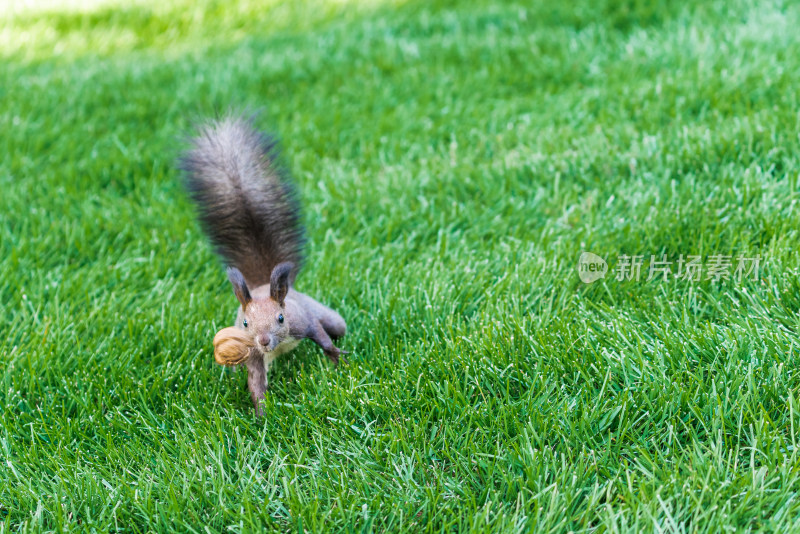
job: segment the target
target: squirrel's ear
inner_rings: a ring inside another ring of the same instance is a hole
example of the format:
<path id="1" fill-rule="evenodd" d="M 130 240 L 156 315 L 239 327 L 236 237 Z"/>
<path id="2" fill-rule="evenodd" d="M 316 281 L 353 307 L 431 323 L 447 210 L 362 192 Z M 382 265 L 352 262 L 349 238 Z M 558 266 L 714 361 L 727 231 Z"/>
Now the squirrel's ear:
<path id="1" fill-rule="evenodd" d="M 252 299 L 244 278 L 241 272 L 236 267 L 228 267 L 227 271 L 228 277 L 233 287 L 234 292 L 241 305 L 244 310 L 247 306 Z"/>
<path id="2" fill-rule="evenodd" d="M 294 266 L 294 264 L 290 262 L 283 262 L 274 267 L 270 279 L 270 295 L 272 299 L 276 301 L 282 306 L 284 306 L 284 301 L 289 289 L 289 276 Z"/>

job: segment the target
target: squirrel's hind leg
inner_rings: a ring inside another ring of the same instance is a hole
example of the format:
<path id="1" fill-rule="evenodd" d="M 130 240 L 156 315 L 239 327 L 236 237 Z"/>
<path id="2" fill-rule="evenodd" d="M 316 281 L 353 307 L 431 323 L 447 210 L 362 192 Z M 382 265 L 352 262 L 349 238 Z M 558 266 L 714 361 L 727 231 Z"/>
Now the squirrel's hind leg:
<path id="1" fill-rule="evenodd" d="M 341 315 L 334 310 L 323 304 L 307 296 L 307 307 L 328 335 L 335 340 L 344 336 L 346 332 L 346 324 Z"/>
<path id="2" fill-rule="evenodd" d="M 337 313 L 332 310 L 325 310 L 330 312 L 323 315 L 319 318 L 320 323 L 326 332 L 331 338 L 336 339 L 343 337 L 346 332 L 346 324 L 343 318 Z"/>

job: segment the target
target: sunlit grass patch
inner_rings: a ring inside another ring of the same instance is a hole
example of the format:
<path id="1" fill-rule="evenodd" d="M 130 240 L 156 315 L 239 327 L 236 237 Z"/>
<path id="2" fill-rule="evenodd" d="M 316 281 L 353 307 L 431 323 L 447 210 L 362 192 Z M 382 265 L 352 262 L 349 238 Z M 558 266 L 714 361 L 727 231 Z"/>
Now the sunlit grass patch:
<path id="1" fill-rule="evenodd" d="M 9 3 L 0 9 L 0 54 L 17 59 L 73 58 L 88 54 L 101 56 L 138 50 L 166 51 L 172 54 L 200 51 L 213 44 L 231 44 L 250 36 L 264 37 L 275 33 L 304 31 L 326 22 L 348 20 L 382 6 L 401 5 L 404 0 L 374 0 L 367 2 L 344 0 L 304 0 L 293 2 L 270 0 L 247 0 L 239 2 L 208 0 L 197 2 L 186 0 L 163 2 L 152 0 L 136 0 L 129 2 L 114 0 L 74 1 L 65 2 L 33 1 L 19 4 Z"/>

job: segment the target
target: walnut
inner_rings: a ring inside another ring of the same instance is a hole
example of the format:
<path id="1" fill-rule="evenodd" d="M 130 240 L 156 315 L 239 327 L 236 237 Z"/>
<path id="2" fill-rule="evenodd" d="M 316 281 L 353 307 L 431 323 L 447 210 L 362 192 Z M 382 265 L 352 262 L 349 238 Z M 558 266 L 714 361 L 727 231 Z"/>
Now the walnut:
<path id="1" fill-rule="evenodd" d="M 235 327 L 228 327 L 219 331 L 215 336 L 213 341 L 214 345 L 214 354 L 216 362 L 221 365 L 233 366 L 243 363 L 250 357 L 251 350 L 254 346 L 253 340 L 248 337 L 242 329 Z"/>

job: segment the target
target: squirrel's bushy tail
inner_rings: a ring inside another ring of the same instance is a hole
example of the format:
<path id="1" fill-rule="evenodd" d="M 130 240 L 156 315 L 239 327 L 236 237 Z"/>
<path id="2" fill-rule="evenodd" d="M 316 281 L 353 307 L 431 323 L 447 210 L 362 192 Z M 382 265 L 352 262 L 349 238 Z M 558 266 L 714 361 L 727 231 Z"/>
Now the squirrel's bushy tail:
<path id="1" fill-rule="evenodd" d="M 198 135 L 191 140 L 191 145 L 179 162 L 185 174 L 185 186 L 197 206 L 200 222 L 219 255 L 231 266 L 238 268 L 251 288 L 268 283 L 273 267 L 282 262 L 290 261 L 296 264 L 289 281 L 293 283 L 302 261 L 304 234 L 296 192 L 285 169 L 276 163 L 277 143 L 273 138 L 255 129 L 251 121 L 233 114 L 224 118 L 206 123 L 198 128 Z"/>

